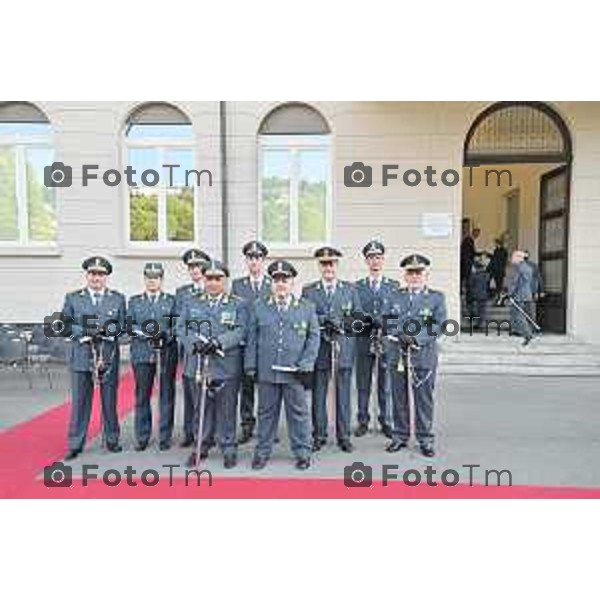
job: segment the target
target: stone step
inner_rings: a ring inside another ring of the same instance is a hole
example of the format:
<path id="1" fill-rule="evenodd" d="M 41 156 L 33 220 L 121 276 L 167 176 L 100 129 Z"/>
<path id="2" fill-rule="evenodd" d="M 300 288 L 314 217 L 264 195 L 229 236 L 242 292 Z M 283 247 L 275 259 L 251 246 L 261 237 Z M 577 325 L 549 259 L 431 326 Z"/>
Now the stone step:
<path id="1" fill-rule="evenodd" d="M 480 366 L 482 365 L 454 364 L 440 364 L 439 370 L 440 376 L 448 375 L 473 376 L 490 375 L 501 375 L 535 377 L 579 377 L 600 378 L 600 370 L 597 368 L 581 366 L 571 367 L 545 367 L 520 364 L 510 365 L 495 364 Z"/>
<path id="2" fill-rule="evenodd" d="M 454 344 L 450 343 L 440 344 L 440 353 L 444 354 L 464 356 L 483 355 L 493 356 L 514 355 L 524 353 L 530 354 L 547 355 L 576 356 L 591 356 L 600 357 L 600 352 L 590 349 L 582 345 L 573 344 L 563 345 L 545 345 L 534 340 L 528 347 L 523 348 L 522 343 L 520 338 L 513 338 L 509 344 L 499 342 L 493 345 L 481 344 L 466 344 L 461 342 Z"/>
<path id="3" fill-rule="evenodd" d="M 517 353 L 495 354 L 464 354 L 442 353 L 440 359 L 440 364 L 468 365 L 467 364 L 486 366 L 495 365 L 510 365 L 521 364 L 530 366 L 551 367 L 584 367 L 597 368 L 600 375 L 600 358 L 596 356 L 586 355 L 544 354 L 534 352 L 530 353 L 526 348 L 522 351 Z"/>

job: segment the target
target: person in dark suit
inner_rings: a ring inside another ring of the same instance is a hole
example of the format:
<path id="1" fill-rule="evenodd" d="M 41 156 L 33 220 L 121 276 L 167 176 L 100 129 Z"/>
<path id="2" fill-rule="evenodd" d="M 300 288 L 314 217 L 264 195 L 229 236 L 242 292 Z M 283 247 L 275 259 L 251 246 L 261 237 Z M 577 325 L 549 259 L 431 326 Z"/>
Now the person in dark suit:
<path id="1" fill-rule="evenodd" d="M 234 280 L 232 284 L 232 293 L 247 302 L 250 309 L 256 300 L 261 297 L 268 296 L 271 292 L 271 277 L 265 273 L 265 260 L 268 256 L 268 248 L 259 241 L 251 241 L 244 245 L 242 251 L 245 257 L 248 275 Z M 253 380 L 243 376 L 240 394 L 240 408 L 241 430 L 239 444 L 245 444 L 253 438 L 256 421 L 254 412 L 255 400 L 255 386 Z"/>
<path id="2" fill-rule="evenodd" d="M 473 264 L 472 271 L 470 277 L 467 300 L 474 329 L 487 328 L 487 309 L 490 293 L 490 275 L 485 265 L 481 259 L 476 259 Z"/>
<path id="3" fill-rule="evenodd" d="M 508 252 L 504 245 L 503 240 L 498 238 L 494 241 L 495 247 L 490 257 L 490 261 L 487 268 L 490 275 L 490 283 L 493 282 L 496 293 L 496 300 L 500 298 L 504 286 L 504 282 L 508 260 Z"/>
<path id="4" fill-rule="evenodd" d="M 198 249 L 194 248 L 185 252 L 182 259 L 188 270 L 192 282 L 180 287 L 176 290 L 174 307 L 175 316 L 180 317 L 183 313 L 187 303 L 192 297 L 197 297 L 202 295 L 204 291 L 204 287 L 203 266 L 211 260 L 208 254 Z M 184 399 L 184 436 L 180 447 L 185 448 L 192 446 L 194 438 L 193 424 L 194 408 L 194 383 L 186 374 L 184 369 L 182 372 L 182 383 Z M 183 356 L 183 348 L 180 348 L 180 355 Z"/>
<path id="5" fill-rule="evenodd" d="M 326 246 L 318 249 L 314 255 L 318 262 L 321 273 L 321 279 L 304 287 L 302 297 L 315 304 L 321 333 L 321 341 L 315 369 L 312 392 L 313 451 L 318 451 L 327 444 L 328 434 L 327 395 L 329 383 L 332 376 L 332 348 L 335 343 L 338 349 L 336 371 L 335 426 L 338 447 L 344 452 L 350 453 L 354 450 L 351 441 L 351 378 L 355 357 L 356 337 L 347 334 L 347 325 L 353 314 L 362 312 L 357 290 L 352 283 L 337 279 L 337 267 L 342 254 L 339 250 Z"/>
<path id="6" fill-rule="evenodd" d="M 175 384 L 178 356 L 178 349 L 172 320 L 174 312 L 175 297 L 162 290 L 164 270 L 162 263 L 146 263 L 144 270 L 145 293 L 132 296 L 129 301 L 127 315 L 132 331 L 130 353 L 135 379 L 136 388 L 135 423 L 136 450 L 144 451 L 148 446 L 152 432 L 152 420 L 151 397 L 155 379 L 159 380 L 159 417 L 160 433 L 159 445 L 161 452 L 170 449 L 174 424 Z M 156 371 L 160 364 L 160 372 Z"/>
<path id="7" fill-rule="evenodd" d="M 125 331 L 126 303 L 123 294 L 107 288 L 107 281 L 113 270 L 111 263 L 103 257 L 95 256 L 84 260 L 82 267 L 86 274 L 87 284 L 85 288 L 69 293 L 65 297 L 62 313 L 64 320 L 70 324 L 70 343 L 68 361 L 71 376 L 72 394 L 71 415 L 68 433 L 68 452 L 64 460 L 72 460 L 82 453 L 84 448 L 91 414 L 94 385 L 100 385 L 103 427 L 103 440 L 107 450 L 112 453 L 122 452 L 122 448 L 119 442 L 120 432 L 117 410 L 120 352 L 117 338 Z"/>

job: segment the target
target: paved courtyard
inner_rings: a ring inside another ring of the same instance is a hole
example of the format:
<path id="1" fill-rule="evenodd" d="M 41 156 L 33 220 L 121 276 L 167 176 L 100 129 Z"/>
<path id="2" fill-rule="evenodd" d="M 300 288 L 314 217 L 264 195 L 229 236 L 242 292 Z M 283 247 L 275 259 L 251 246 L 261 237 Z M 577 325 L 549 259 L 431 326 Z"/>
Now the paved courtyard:
<path id="1" fill-rule="evenodd" d="M 276 448 L 269 466 L 258 475 L 250 469 L 252 443 L 240 448 L 238 469 L 224 471 L 220 457 L 215 450 L 203 465 L 216 477 L 303 478 L 341 479 L 346 467 L 357 460 L 373 468 L 374 479 L 381 478 L 382 464 L 398 464 L 399 474 L 408 469 L 423 471 L 429 464 L 437 471 L 436 482 L 442 470 L 451 469 L 459 472 L 462 484 L 468 482 L 469 469 L 463 465 L 481 465 L 472 471 L 474 483 L 485 483 L 485 470 L 510 470 L 513 485 L 558 486 L 600 488 L 600 404 L 598 394 L 599 378 L 532 378 L 513 376 L 471 376 L 447 375 L 439 380 L 436 426 L 438 456 L 429 461 L 411 450 L 392 455 L 383 451 L 387 440 L 380 434 L 353 440 L 357 449 L 352 455 L 342 454 L 332 445 L 315 455 L 312 469 L 304 473 L 297 472 L 289 455 L 284 423 L 280 433 L 281 441 Z M 64 403 L 68 396 L 68 378 L 59 370 L 54 376 L 51 390 L 45 377 L 35 376 L 32 390 L 22 375 L 1 373 L 0 378 L 0 435 Z M 98 437 L 89 441 L 86 453 L 73 463 L 74 477 L 80 474 L 83 463 L 99 465 L 100 470 L 115 468 L 122 472 L 128 465 L 140 472 L 149 468 L 168 474 L 168 465 L 183 465 L 188 453 L 176 445 L 168 452 L 159 452 L 156 440 L 144 454 L 133 450 L 133 411 L 128 411 L 122 423 L 122 440 L 125 452 L 111 456 L 101 449 Z M 63 443 L 67 422 L 52 429 L 57 448 Z M 176 420 L 178 426 L 181 420 L 181 403 L 178 402 Z M 23 440 L 22 453 L 29 452 L 27 440 Z M 62 457 L 58 454 L 47 459 L 57 460 Z M 490 476 L 490 485 L 495 483 L 495 476 Z"/>

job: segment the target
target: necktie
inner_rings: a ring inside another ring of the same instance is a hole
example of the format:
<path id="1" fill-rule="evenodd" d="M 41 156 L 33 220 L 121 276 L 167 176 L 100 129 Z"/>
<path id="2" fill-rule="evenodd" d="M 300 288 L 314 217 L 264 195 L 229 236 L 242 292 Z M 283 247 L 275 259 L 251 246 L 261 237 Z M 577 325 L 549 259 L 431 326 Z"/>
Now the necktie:
<path id="1" fill-rule="evenodd" d="M 259 292 L 259 285 L 258 281 L 254 280 L 252 282 L 252 287 L 255 294 L 258 294 Z"/>
<path id="2" fill-rule="evenodd" d="M 371 282 L 371 286 L 372 290 L 374 293 L 378 293 L 379 289 L 379 284 L 378 280 L 374 279 Z"/>
<path id="3" fill-rule="evenodd" d="M 280 313 L 286 309 L 287 303 L 286 299 L 279 299 L 277 305 L 278 303 L 278 309 Z"/>
<path id="4" fill-rule="evenodd" d="M 98 307 L 101 305 L 102 298 L 102 294 L 98 292 L 95 292 L 94 295 L 94 304 L 97 308 Z"/>
<path id="5" fill-rule="evenodd" d="M 326 287 L 326 294 L 328 299 L 331 299 L 333 295 L 334 292 L 334 288 L 332 284 L 328 284 Z"/>

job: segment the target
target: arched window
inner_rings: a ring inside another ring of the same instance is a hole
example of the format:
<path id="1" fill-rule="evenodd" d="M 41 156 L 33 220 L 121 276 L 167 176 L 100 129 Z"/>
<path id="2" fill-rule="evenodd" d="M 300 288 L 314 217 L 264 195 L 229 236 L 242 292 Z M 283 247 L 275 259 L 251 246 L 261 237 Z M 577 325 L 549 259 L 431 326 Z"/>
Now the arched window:
<path id="1" fill-rule="evenodd" d="M 178 108 L 166 103 L 147 103 L 135 109 L 128 118 L 125 135 L 127 165 L 136 173 L 131 177 L 135 184 L 128 187 L 128 241 L 133 244 L 171 245 L 186 244 L 196 241 L 197 189 L 202 175 L 194 167 L 194 142 L 193 129 L 189 118 Z M 158 173 L 159 181 L 152 173 Z"/>
<path id="2" fill-rule="evenodd" d="M 271 111 L 263 121 L 259 130 L 259 139 L 260 235 L 263 240 L 276 247 L 311 246 L 329 241 L 331 226 L 331 172 L 330 129 L 323 117 L 314 109 L 304 104 L 295 103 L 282 105 Z"/>
<path id="3" fill-rule="evenodd" d="M 465 165 L 509 163 L 570 163 L 572 152 L 570 134 L 562 118 L 547 104 L 539 102 L 516 101 L 518 102 L 499 102 L 489 107 L 479 115 L 468 132 L 465 145 Z"/>
<path id="4" fill-rule="evenodd" d="M 45 114 L 33 104 L 25 102 L 2 102 L 0 106 L 0 244 L 39 245 L 55 244 L 57 237 L 57 213 L 55 187 L 46 187 L 44 178 L 45 168 L 52 165 L 54 157 L 51 135 L 51 126 Z"/>

